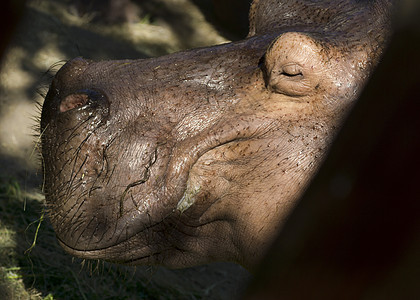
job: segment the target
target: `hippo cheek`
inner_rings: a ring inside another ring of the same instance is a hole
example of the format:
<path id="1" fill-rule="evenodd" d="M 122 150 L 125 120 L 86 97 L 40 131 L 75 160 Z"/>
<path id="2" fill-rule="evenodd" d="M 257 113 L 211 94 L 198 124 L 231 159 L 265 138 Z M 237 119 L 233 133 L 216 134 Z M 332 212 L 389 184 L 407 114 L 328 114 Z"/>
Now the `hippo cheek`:
<path id="1" fill-rule="evenodd" d="M 178 204 L 177 209 L 182 212 L 182 223 L 197 227 L 201 235 L 195 236 L 196 243 L 201 246 L 194 249 L 186 249 L 185 237 L 180 239 L 185 242 L 175 245 L 186 252 L 198 251 L 202 247 L 206 248 L 206 253 L 201 253 L 200 257 L 216 256 L 234 261 L 242 261 L 241 253 L 248 253 L 250 248 L 259 249 L 263 252 L 292 208 L 301 188 L 305 184 L 315 169 L 313 162 L 316 155 L 320 155 L 311 144 L 311 149 L 305 149 L 306 145 L 297 141 L 300 137 L 293 141 L 287 133 L 279 130 L 278 135 L 267 138 L 251 138 L 247 140 L 233 141 L 215 148 L 201 156 L 191 169 L 186 192 L 183 198 Z M 224 244 L 223 249 L 216 245 Z M 298 147 L 302 150 L 295 152 Z"/>

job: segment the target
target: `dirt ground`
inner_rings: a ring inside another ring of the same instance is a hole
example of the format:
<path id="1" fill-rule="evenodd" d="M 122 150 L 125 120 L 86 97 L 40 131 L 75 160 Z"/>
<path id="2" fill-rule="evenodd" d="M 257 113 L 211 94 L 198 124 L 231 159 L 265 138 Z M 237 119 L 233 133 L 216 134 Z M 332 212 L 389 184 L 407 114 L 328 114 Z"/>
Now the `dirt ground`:
<path id="1" fill-rule="evenodd" d="M 79 56 L 95 60 L 129 58 L 143 58 L 162 55 L 185 49 L 228 42 L 207 20 L 209 15 L 208 1 L 202 1 L 199 8 L 193 0 L 150 0 L 142 2 L 134 18 L 129 22 L 106 24 L 98 18 L 98 13 L 94 11 L 81 12 L 76 9 L 76 1 L 62 0 L 32 0 L 27 2 L 24 17 L 2 62 L 0 76 L 0 202 L 1 225 L 0 230 L 0 277 L 12 280 L 16 277 L 18 281 L 9 285 L 0 283 L 0 293 L 14 299 L 231 299 L 239 295 L 251 275 L 239 266 L 227 263 L 220 263 L 182 270 L 170 270 L 163 268 L 137 268 L 132 275 L 132 269 L 96 264 L 102 266 L 91 273 L 94 263 L 87 263 L 88 267 L 81 267 L 81 261 L 73 260 L 57 245 L 48 220 L 42 222 L 39 232 L 38 241 L 30 256 L 23 257 L 23 251 L 27 249 L 35 234 L 37 224 L 28 226 L 41 217 L 43 209 L 42 182 L 37 136 L 40 107 L 52 76 L 66 60 Z M 131 274 L 127 280 L 127 273 Z"/>

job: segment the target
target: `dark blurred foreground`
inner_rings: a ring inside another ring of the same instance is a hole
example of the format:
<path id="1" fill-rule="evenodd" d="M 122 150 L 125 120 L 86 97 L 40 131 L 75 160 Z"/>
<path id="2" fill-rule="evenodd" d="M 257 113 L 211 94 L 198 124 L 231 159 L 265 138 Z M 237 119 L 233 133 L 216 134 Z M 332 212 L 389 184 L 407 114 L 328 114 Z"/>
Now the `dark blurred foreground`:
<path id="1" fill-rule="evenodd" d="M 18 24 L 23 12 L 25 1 L 23 0 L 4 0 L 0 6 L 0 19 L 1 25 L 2 31 L 1 29 L 0 48 L 0 58 L 2 57 L 12 37 L 16 27 Z"/>
<path id="2" fill-rule="evenodd" d="M 419 191 L 420 149 L 420 75 L 416 73 L 420 68 L 420 3 L 415 1 L 402 1 L 395 22 L 395 32 L 383 59 L 369 82 L 335 142 L 325 163 L 289 219 L 259 271 L 245 299 L 420 299 L 420 195 Z"/>

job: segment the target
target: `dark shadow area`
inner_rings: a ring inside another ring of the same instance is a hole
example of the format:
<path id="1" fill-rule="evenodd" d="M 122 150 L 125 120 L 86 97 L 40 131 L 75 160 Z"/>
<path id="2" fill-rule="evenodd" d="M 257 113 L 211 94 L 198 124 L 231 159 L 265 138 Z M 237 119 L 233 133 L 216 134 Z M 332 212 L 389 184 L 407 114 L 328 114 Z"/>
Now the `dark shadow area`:
<path id="1" fill-rule="evenodd" d="M 173 29 L 184 48 L 191 48 L 192 45 L 188 42 L 190 36 L 194 34 L 197 25 L 192 23 L 190 18 L 184 11 L 192 8 L 184 2 L 174 2 L 158 0 L 98 0 L 80 1 L 75 1 L 72 7 L 76 13 L 80 15 L 89 14 L 94 14 L 93 20 L 105 24 L 127 22 L 137 22 L 144 18 L 153 23 L 163 23 Z M 228 39 L 233 40 L 243 39 L 248 33 L 248 13 L 251 0 L 233 0 L 229 1 L 215 0 L 192 0 L 195 6 L 200 9 L 201 13 L 205 16 L 206 20 L 214 26 L 222 35 Z"/>
<path id="2" fill-rule="evenodd" d="M 248 35 L 249 24 L 248 18 L 250 6 L 253 0 L 215 0 L 209 1 L 193 0 L 194 4 L 198 6 L 203 13 L 208 21 L 214 25 L 225 37 L 233 41 L 243 39 Z"/>
<path id="3" fill-rule="evenodd" d="M 386 52 L 335 141 L 327 159 L 289 219 L 259 271 L 246 299 L 417 299 L 420 295 L 418 283 L 420 254 L 420 205 L 418 189 L 418 178 L 420 143 L 419 137 L 420 121 L 418 114 L 420 110 L 420 75 L 405 76 L 420 67 L 420 23 L 418 17 L 420 13 L 420 4 L 409 1 L 402 1 L 398 11 L 398 17 L 394 25 L 396 29 Z"/>
<path id="4" fill-rule="evenodd" d="M 15 29 L 21 19 L 24 8 L 25 0 L 4 0 L 2 4 L 0 15 L 0 19 L 2 30 L 2 35 L 0 39 L 0 59 L 8 46 L 11 39 L 15 31 Z"/>
<path id="5" fill-rule="evenodd" d="M 40 167 L 39 172 L 35 171 L 29 166 L 20 160 L 16 158 L 3 154 L 0 154 L 0 180 L 6 180 L 10 178 L 14 179 L 24 191 L 32 191 L 41 188 L 42 182 L 42 177 Z"/>

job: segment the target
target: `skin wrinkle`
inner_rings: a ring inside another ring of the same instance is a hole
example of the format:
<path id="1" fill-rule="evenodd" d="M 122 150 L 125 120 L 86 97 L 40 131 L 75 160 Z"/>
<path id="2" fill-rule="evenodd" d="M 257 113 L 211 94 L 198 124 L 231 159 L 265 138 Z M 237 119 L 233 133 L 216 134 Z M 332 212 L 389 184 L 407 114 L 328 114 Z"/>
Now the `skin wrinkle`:
<path id="1" fill-rule="evenodd" d="M 355 99 L 371 69 L 375 65 L 386 40 L 386 16 L 376 17 L 367 2 L 339 1 L 266 0 L 253 2 L 250 14 L 251 29 L 248 39 L 240 42 L 178 53 L 156 59 L 94 62 L 77 59 L 68 63 L 57 74 L 44 105 L 41 128 L 45 130 L 42 139 L 45 160 L 47 200 L 51 218 L 63 247 L 73 255 L 130 263 L 161 263 L 171 267 L 187 266 L 214 260 L 231 260 L 252 268 L 258 261 L 323 159 L 324 154 L 342 119 Z M 76 109 L 77 101 L 66 102 L 66 113 L 54 113 L 63 99 L 77 95 L 88 100 L 86 105 Z M 176 208 L 183 195 L 190 195 L 193 204 L 180 212 Z M 89 91 L 97 91 L 99 102 L 93 106 Z M 381 0 L 385 7 L 389 3 Z"/>

